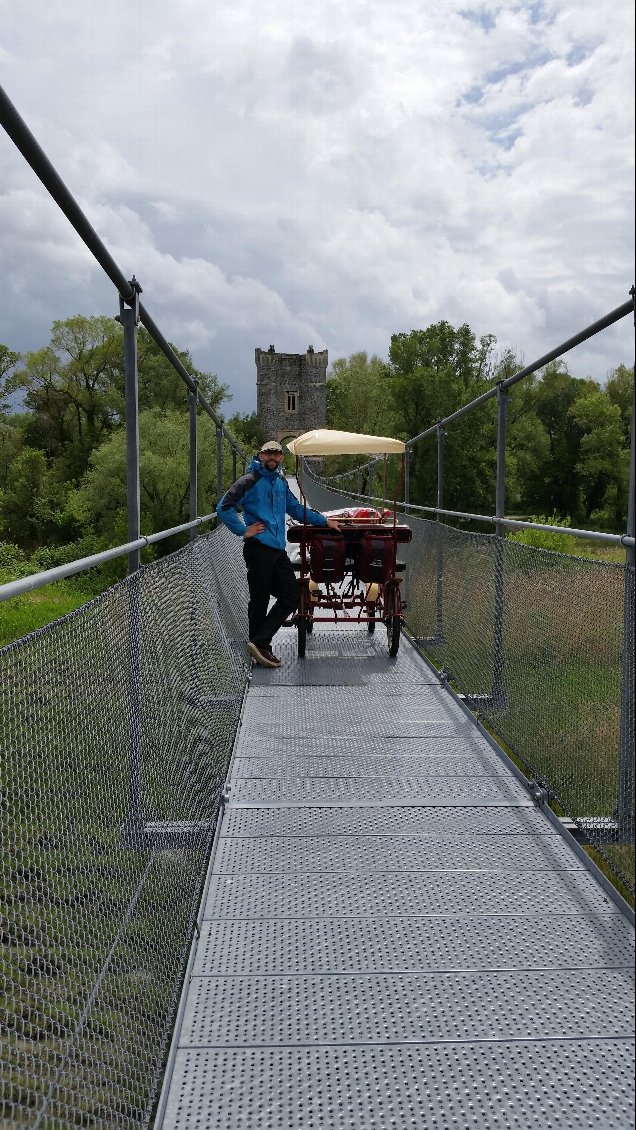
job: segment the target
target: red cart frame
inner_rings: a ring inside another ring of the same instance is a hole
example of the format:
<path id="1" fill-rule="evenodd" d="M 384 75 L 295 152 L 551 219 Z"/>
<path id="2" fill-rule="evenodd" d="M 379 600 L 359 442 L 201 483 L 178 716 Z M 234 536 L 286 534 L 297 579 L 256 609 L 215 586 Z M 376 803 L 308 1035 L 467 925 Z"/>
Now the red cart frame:
<path id="1" fill-rule="evenodd" d="M 397 557 L 397 546 L 411 541 L 412 533 L 410 527 L 397 523 L 397 496 L 401 492 L 404 473 L 404 443 L 397 440 L 320 429 L 300 436 L 287 446 L 296 458 L 296 474 L 300 495 L 306 511 L 307 505 L 300 474 L 300 460 L 304 455 L 351 454 L 379 454 L 384 456 L 386 494 L 386 466 L 388 454 L 401 453 L 402 474 L 389 520 L 384 515 L 384 504 L 376 520 L 338 517 L 339 530 L 311 525 L 305 521 L 288 529 L 288 542 L 299 544 L 299 609 L 290 622 L 298 628 L 298 657 L 305 657 L 307 639 L 316 623 L 336 623 L 346 627 L 365 623 L 370 634 L 379 622 L 386 626 L 389 656 L 397 656 L 399 647 L 404 607 L 401 588 L 405 566 Z"/>

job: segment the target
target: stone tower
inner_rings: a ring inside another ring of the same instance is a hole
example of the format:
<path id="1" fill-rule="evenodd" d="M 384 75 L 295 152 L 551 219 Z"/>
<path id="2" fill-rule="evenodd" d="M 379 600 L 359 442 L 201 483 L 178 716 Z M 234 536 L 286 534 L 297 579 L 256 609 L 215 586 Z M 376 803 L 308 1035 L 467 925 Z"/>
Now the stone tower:
<path id="1" fill-rule="evenodd" d="M 256 347 L 255 356 L 257 372 L 257 413 L 265 439 L 275 439 L 279 441 L 295 437 L 306 431 L 325 426 L 326 412 L 326 375 L 328 360 L 328 350 L 314 352 L 313 346 L 309 346 L 305 354 L 276 353 L 274 345 L 270 345 L 267 351 Z"/>

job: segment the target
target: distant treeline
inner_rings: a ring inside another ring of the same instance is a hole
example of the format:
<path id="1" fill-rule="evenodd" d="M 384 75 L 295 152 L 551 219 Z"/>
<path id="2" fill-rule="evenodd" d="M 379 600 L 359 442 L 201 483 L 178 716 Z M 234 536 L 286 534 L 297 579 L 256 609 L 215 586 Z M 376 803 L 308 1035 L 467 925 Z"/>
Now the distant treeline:
<path id="1" fill-rule="evenodd" d="M 624 532 L 626 520 L 633 372 L 620 363 L 603 385 L 595 379 L 573 377 L 561 360 L 510 388 L 507 437 L 506 514 L 550 518 L 557 514 L 568 524 L 613 532 Z M 443 320 L 425 329 L 392 335 L 388 363 L 362 352 L 334 362 L 327 388 L 328 426 L 410 439 L 523 367 L 523 363 L 510 350 L 498 354 L 494 336 L 476 337 L 467 324 L 455 329 Z M 446 508 L 490 514 L 494 513 L 496 456 L 496 399 L 450 424 L 446 430 L 444 500 Z M 412 447 L 409 500 L 422 505 L 436 505 L 437 443 L 435 434 Z M 355 459 L 332 460 L 327 469 L 332 474 L 355 464 Z"/>
<path id="2" fill-rule="evenodd" d="M 50 343 L 38 351 L 21 356 L 0 344 L 0 542 L 38 561 L 40 567 L 126 540 L 123 329 L 112 318 L 76 316 L 53 324 Z M 507 513 L 562 516 L 573 524 L 620 532 L 625 528 L 632 373 L 621 363 L 605 382 L 572 376 L 560 361 L 511 389 L 508 431 Z M 494 336 L 477 338 L 466 324 L 455 329 L 444 320 L 424 329 L 392 336 L 388 362 L 362 352 L 334 361 L 327 385 L 327 423 L 330 427 L 410 438 L 523 366 L 510 351 L 498 355 Z M 185 388 L 145 329 L 139 332 L 139 372 L 142 527 L 147 533 L 175 525 L 188 518 L 188 432 Z M 446 505 L 451 509 L 493 512 L 497 410 L 494 401 L 450 426 L 446 438 Z M 435 438 L 415 446 L 411 471 L 411 501 L 424 504 L 434 503 L 436 475 Z M 215 505 L 214 426 L 207 416 L 200 415 L 200 513 Z M 197 371 L 187 351 L 178 355 L 216 411 L 229 394 L 214 374 Z M 227 424 L 247 450 L 255 450 L 262 439 L 256 415 L 232 415 Z M 352 460 L 332 460 L 331 472 L 345 469 Z M 10 411 L 17 394 L 21 410 Z"/>

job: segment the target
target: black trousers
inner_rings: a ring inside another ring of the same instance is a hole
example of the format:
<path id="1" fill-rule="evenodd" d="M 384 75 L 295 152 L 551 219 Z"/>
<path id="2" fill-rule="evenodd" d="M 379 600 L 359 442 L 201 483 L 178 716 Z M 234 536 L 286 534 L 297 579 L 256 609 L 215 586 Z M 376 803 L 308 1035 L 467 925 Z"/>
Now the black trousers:
<path id="1" fill-rule="evenodd" d="M 273 637 L 285 619 L 298 608 L 299 600 L 298 583 L 291 563 L 285 551 L 268 547 L 254 537 L 244 540 L 243 555 L 246 563 L 249 594 L 248 611 L 249 639 L 258 645 L 270 648 Z M 275 596 L 276 602 L 268 613 L 269 596 Z"/>

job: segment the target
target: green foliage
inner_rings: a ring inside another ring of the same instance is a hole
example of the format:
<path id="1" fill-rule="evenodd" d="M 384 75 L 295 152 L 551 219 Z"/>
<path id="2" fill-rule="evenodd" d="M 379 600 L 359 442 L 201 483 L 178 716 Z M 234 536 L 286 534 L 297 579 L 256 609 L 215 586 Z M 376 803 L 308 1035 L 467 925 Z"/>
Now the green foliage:
<path id="1" fill-rule="evenodd" d="M 5 345 L 0 343 L 0 412 L 4 409 L 6 399 L 11 390 L 10 377 L 11 370 L 13 369 L 20 359 L 20 355 L 12 351 Z"/>
<path id="2" fill-rule="evenodd" d="M 48 346 L 26 355 L 23 367 L 14 373 L 7 383 L 9 391 L 22 389 L 29 414 L 25 429 L 27 443 L 43 451 L 49 460 L 56 461 L 65 480 L 78 482 L 88 465 L 91 453 L 123 423 L 124 391 L 123 329 L 114 318 L 78 316 L 53 323 L 51 340 Z M 147 331 L 141 327 L 138 337 L 139 409 L 185 408 L 187 391 L 181 380 Z M 229 392 L 214 375 L 196 370 L 188 353 L 176 351 L 188 373 L 196 379 L 203 394 L 215 410 Z"/>
<path id="3" fill-rule="evenodd" d="M 577 555 L 581 544 L 579 540 L 572 535 L 558 531 L 553 532 L 545 530 L 522 529 L 512 532 L 507 532 L 506 537 L 510 540 L 537 548 L 550 550 L 563 553 Z M 538 524 L 557 527 L 571 527 L 572 523 L 568 517 L 554 513 L 550 516 L 542 515 L 533 515 L 524 520 Z"/>
<path id="4" fill-rule="evenodd" d="M 123 330 L 114 318 L 76 316 L 54 323 L 48 345 L 23 357 L 0 344 L 0 407 L 15 390 L 23 392 L 23 411 L 0 415 L 0 530 L 5 566 L 13 575 L 53 566 L 127 540 L 124 405 Z M 510 388 L 507 437 L 506 513 L 553 515 L 550 523 L 623 531 L 625 527 L 633 371 L 619 364 L 604 387 L 592 379 L 574 378 L 561 360 Z M 522 367 L 511 350 L 497 356 L 492 335 L 477 338 L 467 324 L 456 328 L 442 320 L 424 329 L 392 335 L 388 363 L 363 351 L 335 360 L 327 381 L 327 425 L 332 428 L 411 438 Z M 147 533 L 186 522 L 189 517 L 189 473 L 187 389 L 143 326 L 138 334 L 142 529 Z M 445 507 L 492 513 L 495 493 L 496 405 L 495 399 L 447 426 L 445 438 Z M 437 472 L 436 433 L 411 450 L 410 501 L 424 505 L 435 504 Z M 213 511 L 217 501 L 215 425 L 199 413 L 199 514 Z M 125 561 L 117 561 L 68 581 L 69 592 L 94 593 L 124 574 Z M 256 413 L 232 415 L 227 425 L 250 456 L 264 440 Z M 186 350 L 177 355 L 216 412 L 228 391 L 213 374 L 198 371 Z M 525 533 L 512 535 L 520 541 L 581 554 L 587 550 L 567 535 Z M 223 490 L 243 470 L 223 444 Z M 359 465 L 357 456 L 326 460 L 325 472 L 335 474 Z M 388 496 L 399 486 L 399 460 L 389 461 Z M 176 548 L 172 540 L 144 553 L 144 559 Z M 382 491 L 378 468 L 373 492 Z"/>
<path id="5" fill-rule="evenodd" d="M 181 379 L 149 333 L 144 327 L 140 327 L 138 334 L 138 360 L 139 404 L 140 410 L 156 408 L 162 411 L 171 408 L 183 410 L 187 400 L 187 390 Z M 190 353 L 186 350 L 179 350 L 172 344 L 172 348 L 190 376 L 196 380 L 200 391 L 212 409 L 217 413 L 223 400 L 231 399 L 228 385 L 220 383 L 214 374 L 199 370 L 194 366 Z M 123 374 L 121 380 L 121 388 L 123 393 Z"/>
<path id="6" fill-rule="evenodd" d="M 622 364 L 611 374 L 605 388 L 592 379 L 574 378 L 561 360 L 510 388 L 508 401 L 506 503 L 507 514 L 552 513 L 566 515 L 575 524 L 622 532 L 625 526 L 633 373 Z M 478 339 L 466 324 L 456 329 L 443 320 L 422 330 L 392 335 L 389 365 L 361 353 L 335 361 L 327 386 L 327 425 L 332 427 L 412 438 L 522 368 L 511 350 L 495 356 L 495 338 L 488 334 Z M 492 513 L 494 507 L 496 460 L 496 403 L 494 397 L 477 410 L 446 426 L 444 500 L 446 508 Z M 410 500 L 419 505 L 435 505 L 437 486 L 437 437 L 435 433 L 413 446 L 410 469 Z M 353 457 L 326 460 L 325 473 L 337 474 L 359 464 Z M 391 485 L 397 484 L 396 470 L 389 472 Z"/>
<path id="7" fill-rule="evenodd" d="M 14 417 L 0 417 L 0 536 L 29 550 L 39 547 L 73 543 L 86 532 L 104 533 L 120 527 L 126 541 L 125 522 L 121 523 L 121 460 L 115 469 L 115 480 L 104 483 L 104 495 L 111 503 L 117 498 L 117 507 L 109 513 L 103 504 L 90 511 L 84 502 L 94 481 L 93 456 L 116 436 L 115 451 L 123 450 L 124 378 L 123 329 L 114 318 L 75 316 L 53 324 L 50 344 L 26 355 L 20 368 L 18 355 L 0 346 L 0 392 L 23 391 L 26 412 Z M 187 445 L 186 387 L 143 326 L 138 335 L 140 411 L 154 413 L 153 419 L 179 417 L 182 436 Z M 167 470 L 178 450 L 181 458 L 183 441 L 159 454 L 152 427 L 145 434 L 147 444 L 144 488 L 147 492 L 146 507 L 155 517 L 165 504 L 166 512 L 182 512 L 183 476 L 168 494 L 152 472 L 151 464 L 163 459 Z M 196 369 L 188 352 L 175 351 L 213 409 L 217 410 L 229 391 L 214 375 Z"/>
<path id="8" fill-rule="evenodd" d="M 444 320 L 424 330 L 417 330 L 392 336 L 389 354 L 391 364 L 388 387 L 398 434 L 403 438 L 416 436 L 488 389 L 498 377 L 494 351 L 495 339 L 491 334 L 478 339 L 466 324 L 455 329 Z M 445 440 L 445 503 L 450 508 L 475 509 L 483 506 L 492 492 L 491 484 L 494 476 L 494 405 L 490 402 L 477 415 L 473 414 L 463 417 L 447 429 Z M 428 505 L 435 503 L 437 478 L 436 459 L 430 442 L 414 446 L 411 461 L 411 495 L 413 500 Z"/>
<path id="9" fill-rule="evenodd" d="M 227 420 L 227 426 L 236 439 L 243 448 L 249 457 L 259 450 L 261 445 L 266 440 L 256 412 L 248 414 L 235 414 Z"/>
<path id="10" fill-rule="evenodd" d="M 326 410 L 327 426 L 337 430 L 354 431 L 366 434 L 392 435 L 397 425 L 387 400 L 387 387 L 388 365 L 376 356 L 368 357 L 366 352 L 359 352 L 335 361 L 327 381 L 326 400 Z M 325 460 L 325 474 L 336 474 L 358 464 L 359 457 L 341 456 Z"/>
<path id="11" fill-rule="evenodd" d="M 634 368 L 630 369 L 621 363 L 609 376 L 605 389 L 610 402 L 619 407 L 623 431 L 624 446 L 629 447 L 631 427 L 634 377 Z"/>
<path id="12" fill-rule="evenodd" d="M 174 409 L 162 411 L 156 407 L 139 414 L 140 450 L 141 525 L 144 532 L 156 532 L 189 521 L 189 431 L 182 412 Z M 120 430 L 92 454 L 90 465 L 76 496 L 77 509 L 84 512 L 94 531 L 111 542 L 126 540 L 126 457 L 124 433 Z M 200 514 L 211 513 L 218 501 L 216 492 L 215 426 L 208 416 L 199 415 L 197 427 L 198 459 L 198 509 Z M 224 444 L 223 481 L 224 490 L 230 485 L 232 474 L 231 454 Z M 164 543 L 159 543 L 158 552 L 175 549 L 174 542 L 162 549 Z"/>
<path id="13" fill-rule="evenodd" d="M 579 476 L 581 508 L 587 522 L 592 514 L 607 506 L 611 496 L 614 513 L 606 516 L 613 527 L 623 523 L 626 516 L 626 491 L 622 490 L 626 465 L 622 467 L 622 454 L 623 433 L 620 406 L 612 403 L 607 394 L 598 386 L 593 386 L 588 392 L 577 399 L 570 409 L 570 415 L 581 430 L 579 457 L 575 469 Z"/>
<path id="14" fill-rule="evenodd" d="M 17 425 L 14 417 L 8 417 L 2 418 L 0 415 L 0 492 L 6 491 L 12 466 L 23 445 L 23 438 L 22 431 Z"/>

